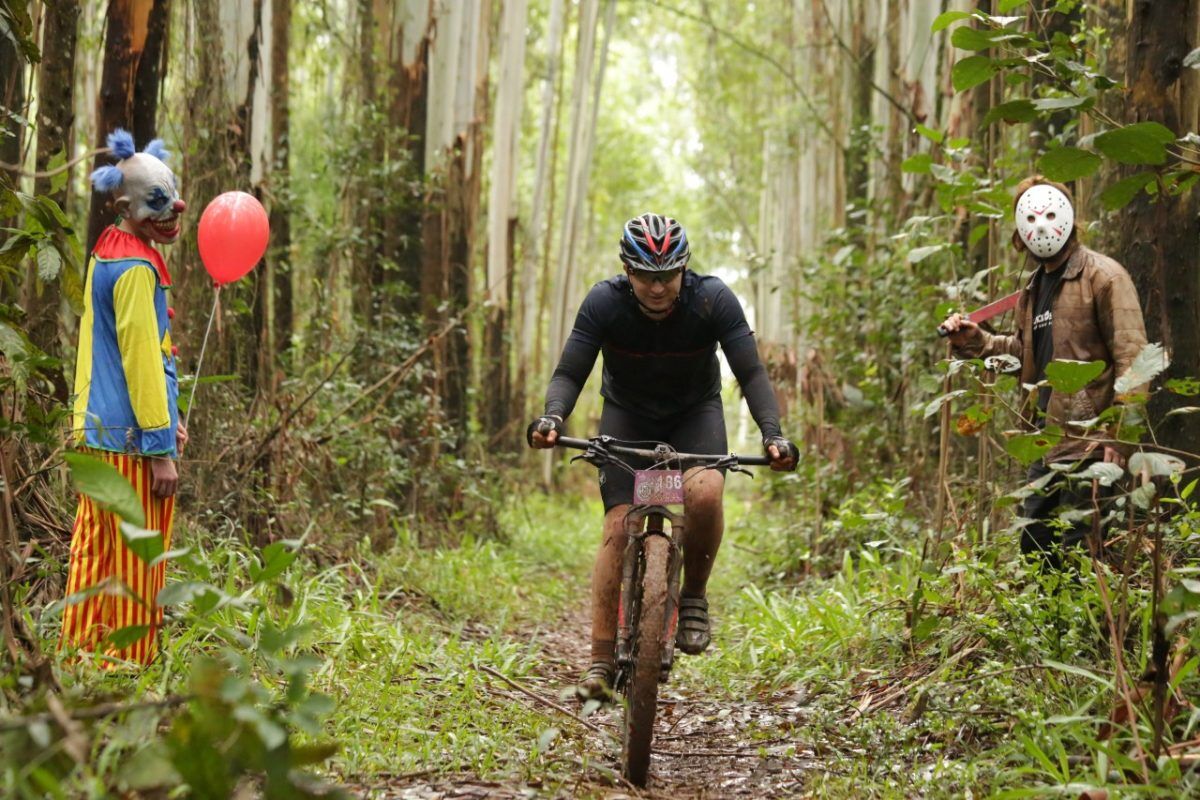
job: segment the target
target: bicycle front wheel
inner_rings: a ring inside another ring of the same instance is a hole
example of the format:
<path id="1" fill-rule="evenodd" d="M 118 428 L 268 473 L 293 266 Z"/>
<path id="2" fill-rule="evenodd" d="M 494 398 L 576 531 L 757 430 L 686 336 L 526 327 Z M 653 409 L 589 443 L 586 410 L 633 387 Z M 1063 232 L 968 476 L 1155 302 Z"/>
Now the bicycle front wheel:
<path id="1" fill-rule="evenodd" d="M 670 543 L 663 535 L 647 535 L 642 544 L 644 563 L 640 591 L 640 612 L 635 624 L 631 671 L 624 688 L 626 705 L 623 733 L 622 762 L 624 777 L 639 788 L 645 785 L 649 769 L 653 728 L 656 713 L 657 693 L 662 665 L 662 652 L 668 590 L 668 571 L 670 560 Z"/>

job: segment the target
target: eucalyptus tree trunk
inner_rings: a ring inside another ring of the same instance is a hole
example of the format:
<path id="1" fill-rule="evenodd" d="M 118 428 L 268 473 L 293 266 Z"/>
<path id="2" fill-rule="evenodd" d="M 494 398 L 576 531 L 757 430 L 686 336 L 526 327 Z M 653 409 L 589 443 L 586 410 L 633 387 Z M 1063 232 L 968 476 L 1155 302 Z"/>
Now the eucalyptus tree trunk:
<path id="1" fill-rule="evenodd" d="M 1126 265 L 1134 279 L 1144 309 L 1149 341 L 1161 341 L 1173 357 L 1168 377 L 1200 377 L 1200 247 L 1200 197 L 1195 189 L 1175 197 L 1161 190 L 1153 199 L 1142 192 L 1121 214 L 1121 248 L 1114 255 Z M 1190 70 L 1182 65 L 1197 32 L 1184 23 L 1185 18 L 1195 20 L 1200 3 L 1190 0 L 1185 3 L 1134 2 L 1131 6 L 1126 44 L 1127 123 L 1157 121 L 1181 136 L 1200 127 L 1200 93 Z M 1200 449 L 1200 419 L 1186 413 L 1159 428 L 1159 442 L 1194 453 Z M 1161 391 L 1151 404 L 1152 419 L 1159 420 L 1169 408 L 1193 404 L 1183 397 Z M 1187 14 L 1182 13 L 1181 5 L 1187 5 Z"/>
<path id="2" fill-rule="evenodd" d="M 429 97 L 425 141 L 426 174 L 434 181 L 422 226 L 423 266 L 420 284 L 422 315 L 429 332 L 449 328 L 433 345 L 434 382 L 431 386 L 432 417 L 449 425 L 455 450 L 465 444 L 468 427 L 469 345 L 465 325 L 452 322 L 466 312 L 469 303 L 472 241 L 479 207 L 482 148 L 482 126 L 486 111 L 488 54 L 491 4 L 480 0 L 439 0 L 436 7 L 437 28 L 430 54 Z"/>
<path id="3" fill-rule="evenodd" d="M 537 332 L 541 327 L 542 321 L 539 314 L 538 291 L 543 281 L 538 281 L 538 265 L 546 219 L 547 196 L 554 180 L 550 155 L 555 127 L 555 112 L 564 23 L 564 0 L 551 0 L 546 39 L 546 70 L 543 81 L 538 144 L 529 222 L 525 232 L 521 276 L 518 282 L 521 305 L 519 348 L 516 385 L 525 394 L 520 400 L 520 408 L 528 414 L 536 393 L 530 390 L 529 379 L 537 373 L 535 367 Z"/>
<path id="4" fill-rule="evenodd" d="M 269 176 L 271 247 L 265 266 L 267 270 L 264 287 L 268 302 L 268 318 L 273 340 L 267 348 L 269 353 L 283 355 L 290 349 L 293 319 L 293 296 L 290 216 L 291 204 L 290 137 L 290 79 L 289 58 L 291 42 L 292 0 L 271 0 L 271 95 L 270 104 L 272 162 Z"/>
<path id="5" fill-rule="evenodd" d="M 482 415 L 486 429 L 494 440 L 500 438 L 510 422 L 513 409 L 512 400 L 510 350 L 513 272 L 512 267 L 513 248 L 512 233 L 517 223 L 516 200 L 516 184 L 523 91 L 523 72 L 527 11 L 527 0 L 508 0 L 505 4 L 500 30 L 499 55 L 499 75 L 493 124 L 492 173 L 488 206 L 488 232 L 485 294 L 488 308 L 485 336 L 484 382 L 487 388 Z"/>
<path id="6" fill-rule="evenodd" d="M 591 127 L 592 116 L 588 112 L 587 101 L 592 80 L 599 12 L 599 0 L 580 0 L 576 62 L 571 95 L 568 161 L 557 275 L 553 285 L 554 299 L 549 352 L 554 359 L 561 351 L 568 333 L 573 306 L 578 238 L 582 235 L 582 212 L 586 201 L 589 142 L 594 133 Z"/>
<path id="7" fill-rule="evenodd" d="M 0 36 L 0 109 L 7 112 L 0 122 L 0 162 L 10 165 L 19 166 L 22 151 L 21 147 L 24 128 L 17 121 L 17 117 L 23 114 L 26 101 L 24 80 L 25 72 L 25 63 L 13 42 L 6 36 Z M 15 187 L 17 179 L 17 171 L 6 172 Z"/>
<path id="8" fill-rule="evenodd" d="M 168 0 L 110 0 L 106 19 L 106 39 L 103 71 L 97 106 L 97 147 L 104 147 L 107 136 L 116 128 L 122 127 L 133 132 L 136 146 L 140 148 L 156 135 L 157 98 L 160 73 L 159 62 L 162 56 Z M 88 221 L 86 251 L 90 252 L 100 234 L 116 218 L 110 195 L 93 193 Z M 95 158 L 93 168 L 110 163 L 112 159 L 102 154 Z"/>
<path id="9" fill-rule="evenodd" d="M 42 47 L 52 55 L 42 60 L 38 72 L 38 125 L 36 171 L 46 172 L 53 164 L 64 164 L 70 157 L 74 111 L 74 69 L 77 31 L 80 9 L 77 0 L 48 0 L 44 12 Z M 26 332 L 33 343 L 44 352 L 52 353 L 64 351 L 59 345 L 61 296 L 58 280 L 40 281 L 35 264 L 31 263 L 26 274 L 23 303 L 27 316 Z M 58 176 L 35 179 L 34 193 L 49 197 L 65 211 L 70 187 L 69 172 Z M 68 388 L 60 372 L 56 371 L 55 392 L 61 402 L 68 400 Z M 59 269 L 72 269 L 71 265 L 65 262 Z"/>
<path id="10" fill-rule="evenodd" d="M 408 175 L 413 182 L 423 179 L 425 171 L 425 138 L 428 105 L 429 55 L 434 37 L 434 18 L 430 0 L 403 0 L 400 6 L 396 34 L 396 56 L 391 68 L 391 103 L 389 117 L 393 131 L 403 136 L 404 156 L 409 164 Z M 409 290 L 398 308 L 403 314 L 414 314 L 420 312 L 419 293 L 423 259 L 422 240 L 422 211 L 420 202 L 410 201 L 401 205 L 388 226 L 388 235 L 392 237 L 389 247 L 397 266 L 399 279 Z"/>

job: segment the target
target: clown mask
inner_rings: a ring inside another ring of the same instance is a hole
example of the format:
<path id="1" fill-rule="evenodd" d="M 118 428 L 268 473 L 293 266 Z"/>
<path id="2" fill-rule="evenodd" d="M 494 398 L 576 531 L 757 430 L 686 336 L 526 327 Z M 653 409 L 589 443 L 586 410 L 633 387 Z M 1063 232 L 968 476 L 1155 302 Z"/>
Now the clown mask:
<path id="1" fill-rule="evenodd" d="M 1044 260 L 1052 258 L 1062 251 L 1070 237 L 1074 226 L 1074 212 L 1070 200 L 1061 190 L 1049 185 L 1041 184 L 1032 187 L 1022 194 L 1016 204 L 1015 221 L 1018 234 L 1022 242 L 1035 257 Z"/>
<path id="2" fill-rule="evenodd" d="M 166 244 L 174 242 L 180 234 L 180 215 L 187 207 L 179 196 L 175 175 L 165 162 L 168 156 L 161 140 L 154 140 L 140 153 L 135 152 L 132 136 L 122 129 L 116 129 L 108 138 L 109 147 L 120 160 L 117 164 L 98 168 L 91 176 L 93 187 L 98 191 L 112 192 L 118 214 L 122 216 L 133 233 L 145 241 Z"/>

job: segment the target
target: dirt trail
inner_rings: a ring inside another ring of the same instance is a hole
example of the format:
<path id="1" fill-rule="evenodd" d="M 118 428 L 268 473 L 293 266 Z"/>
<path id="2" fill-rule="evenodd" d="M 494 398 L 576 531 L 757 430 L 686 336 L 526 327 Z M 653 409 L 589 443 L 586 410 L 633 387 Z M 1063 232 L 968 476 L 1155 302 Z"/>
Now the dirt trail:
<path id="1" fill-rule="evenodd" d="M 619 779 L 619 712 L 614 709 L 600 710 L 587 721 L 612 734 L 612 738 L 588 729 L 585 725 L 550 707 L 553 703 L 577 714 L 578 703 L 560 698 L 564 688 L 572 685 L 587 661 L 588 619 L 585 608 L 548 630 L 529 633 L 528 638 L 540 644 L 544 653 L 538 674 L 521 679 L 522 687 L 542 699 L 540 703 L 493 677 L 489 679 L 497 690 L 541 713 L 571 741 L 559 741 L 549 756 L 564 759 L 554 769 L 554 781 L 489 781 L 467 773 L 450 774 L 433 772 L 396 777 L 373 789 L 387 797 L 408 800 L 473 800 L 480 798 L 570 797 L 694 799 L 795 797 L 803 792 L 806 772 L 816 766 L 815 755 L 799 737 L 806 711 L 803 691 L 750 697 L 708 696 L 681 679 L 678 668 L 667 685 L 661 686 L 650 781 L 646 790 L 638 790 Z M 588 765 L 578 760 L 572 742 L 582 742 Z M 564 773 L 575 776 L 560 787 Z M 676 667 L 686 656 L 677 653 Z"/>

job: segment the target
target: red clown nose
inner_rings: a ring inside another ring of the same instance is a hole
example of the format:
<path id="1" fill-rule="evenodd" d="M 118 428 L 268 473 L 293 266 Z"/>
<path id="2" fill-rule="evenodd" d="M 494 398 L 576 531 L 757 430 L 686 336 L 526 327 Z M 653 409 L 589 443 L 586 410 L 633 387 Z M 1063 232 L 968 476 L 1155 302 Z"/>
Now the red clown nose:
<path id="1" fill-rule="evenodd" d="M 266 250 L 269 238 L 269 225 L 267 213 L 259 201 L 250 194 L 239 191 L 231 191 L 222 194 L 209 203 L 199 220 L 198 245 L 200 256 L 205 268 L 217 287 L 239 280 L 260 261 Z"/>

